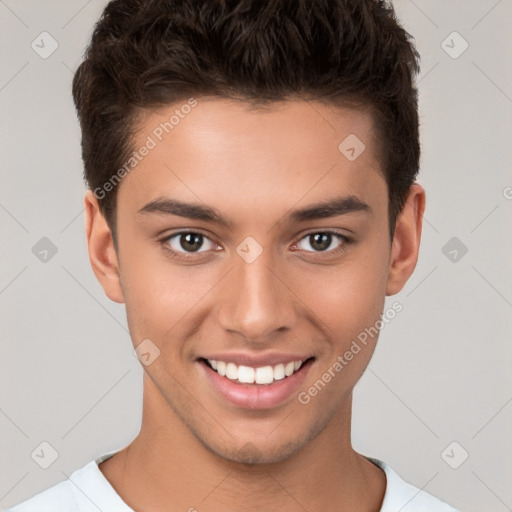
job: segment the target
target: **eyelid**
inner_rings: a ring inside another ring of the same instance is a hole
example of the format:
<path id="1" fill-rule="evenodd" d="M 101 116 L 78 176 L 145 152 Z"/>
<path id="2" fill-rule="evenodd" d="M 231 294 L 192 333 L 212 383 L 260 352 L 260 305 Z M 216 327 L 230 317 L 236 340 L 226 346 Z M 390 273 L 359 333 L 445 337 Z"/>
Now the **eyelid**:
<path id="1" fill-rule="evenodd" d="M 350 236 L 341 231 L 340 231 L 336 229 L 321 229 L 316 228 L 318 229 L 311 229 L 301 235 L 301 237 L 297 240 L 301 240 L 307 236 L 309 236 L 313 234 L 322 233 L 337 235 L 341 237 L 348 238 L 350 238 Z"/>

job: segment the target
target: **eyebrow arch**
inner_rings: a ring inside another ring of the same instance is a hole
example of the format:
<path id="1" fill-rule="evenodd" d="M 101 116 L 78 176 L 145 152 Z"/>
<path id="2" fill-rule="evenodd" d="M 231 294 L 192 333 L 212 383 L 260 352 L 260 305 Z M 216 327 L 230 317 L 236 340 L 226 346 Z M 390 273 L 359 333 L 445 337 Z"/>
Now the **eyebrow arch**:
<path id="1" fill-rule="evenodd" d="M 349 195 L 335 198 L 311 205 L 302 209 L 294 210 L 286 216 L 287 222 L 296 223 L 313 220 L 328 218 L 350 213 L 362 211 L 372 215 L 372 208 L 367 204 L 354 195 Z"/>
<path id="2" fill-rule="evenodd" d="M 233 228 L 233 223 L 224 217 L 215 209 L 205 205 L 188 203 L 183 202 L 175 199 L 164 197 L 160 197 L 148 203 L 137 212 L 140 214 L 154 213 L 164 215 L 172 215 L 215 223 L 229 228 Z"/>
<path id="3" fill-rule="evenodd" d="M 350 195 L 331 199 L 305 207 L 305 208 L 293 210 L 285 216 L 284 221 L 290 223 L 298 223 L 312 220 L 328 218 L 350 213 L 362 211 L 372 215 L 372 208 L 356 196 Z M 186 203 L 175 199 L 164 197 L 160 197 L 148 203 L 137 212 L 141 214 L 154 213 L 164 215 L 172 215 L 215 223 L 232 229 L 233 222 L 224 217 L 215 209 L 205 205 Z"/>

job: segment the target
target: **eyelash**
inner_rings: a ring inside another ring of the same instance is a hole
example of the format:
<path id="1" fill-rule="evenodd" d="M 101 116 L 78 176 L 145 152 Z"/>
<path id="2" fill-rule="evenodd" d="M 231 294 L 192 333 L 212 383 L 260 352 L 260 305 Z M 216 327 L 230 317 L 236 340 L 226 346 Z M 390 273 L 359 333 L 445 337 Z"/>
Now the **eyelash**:
<path id="1" fill-rule="evenodd" d="M 333 250 L 319 251 L 306 251 L 302 249 L 298 249 L 298 252 L 303 252 L 317 254 L 327 254 L 330 256 L 338 255 L 346 251 L 351 244 L 355 242 L 353 239 L 339 232 L 330 230 L 321 230 L 317 231 L 313 231 L 306 234 L 295 243 L 292 245 L 296 245 L 306 238 L 316 234 L 326 234 L 333 235 L 338 238 L 343 242 L 340 246 Z M 197 255 L 208 251 L 189 253 L 176 251 L 170 248 L 168 241 L 180 235 L 187 234 L 191 234 L 200 235 L 209 240 L 209 237 L 199 231 L 185 231 L 187 230 L 174 233 L 159 240 L 160 243 L 165 251 L 173 258 L 184 260 L 197 259 L 196 256 Z"/>

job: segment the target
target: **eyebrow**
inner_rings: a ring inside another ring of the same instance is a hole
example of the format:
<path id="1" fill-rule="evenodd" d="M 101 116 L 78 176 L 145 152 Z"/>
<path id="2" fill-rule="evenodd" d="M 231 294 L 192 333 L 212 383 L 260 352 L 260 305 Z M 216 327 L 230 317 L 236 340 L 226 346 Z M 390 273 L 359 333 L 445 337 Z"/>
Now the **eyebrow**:
<path id="1" fill-rule="evenodd" d="M 285 222 L 292 223 L 297 223 L 314 220 L 329 218 L 346 214 L 358 212 L 373 213 L 372 208 L 366 203 L 354 195 L 348 195 L 331 199 L 318 203 L 310 205 L 304 208 L 290 211 L 284 217 Z M 223 216 L 215 209 L 206 205 L 187 203 L 174 199 L 166 197 L 160 197 L 148 203 L 137 212 L 140 214 L 154 213 L 162 215 L 171 215 L 215 223 L 226 227 L 232 229 L 234 223 Z"/>

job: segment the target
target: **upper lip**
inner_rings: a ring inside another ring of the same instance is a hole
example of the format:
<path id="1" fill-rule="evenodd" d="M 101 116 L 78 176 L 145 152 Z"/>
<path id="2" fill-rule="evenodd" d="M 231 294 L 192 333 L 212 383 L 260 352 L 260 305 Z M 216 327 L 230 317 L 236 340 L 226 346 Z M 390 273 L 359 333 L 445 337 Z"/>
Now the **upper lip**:
<path id="1" fill-rule="evenodd" d="M 211 354 L 205 355 L 199 359 L 208 359 L 218 361 L 222 361 L 227 363 L 231 362 L 239 366 L 241 365 L 255 368 L 267 366 L 274 366 L 280 364 L 286 364 L 293 361 L 304 361 L 312 357 L 311 355 L 280 353 L 254 354 L 240 353 L 215 353 Z"/>

